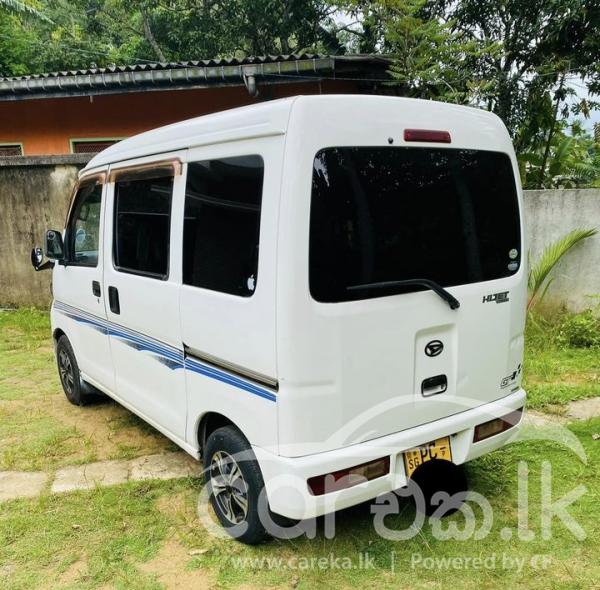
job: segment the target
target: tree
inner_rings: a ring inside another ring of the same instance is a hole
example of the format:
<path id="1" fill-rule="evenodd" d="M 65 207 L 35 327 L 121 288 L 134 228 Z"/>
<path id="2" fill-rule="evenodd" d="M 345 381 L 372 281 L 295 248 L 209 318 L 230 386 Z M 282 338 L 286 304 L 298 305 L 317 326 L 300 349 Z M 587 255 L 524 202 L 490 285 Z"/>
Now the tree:
<path id="1" fill-rule="evenodd" d="M 426 8 L 430 18 L 440 18 L 456 32 L 461 32 L 482 47 L 496 47 L 498 51 L 482 51 L 471 75 L 479 80 L 474 97 L 478 103 L 499 115 L 504 121 L 512 135 L 518 152 L 550 141 L 554 123 L 563 110 L 568 93 L 568 78 L 577 76 L 584 80 L 592 93 L 599 83 L 600 75 L 597 65 L 600 55 L 600 40 L 597 32 L 600 25 L 600 0 L 539 0 L 534 4 L 520 0 L 430 0 Z"/>
<path id="2" fill-rule="evenodd" d="M 49 20 L 48 17 L 34 6 L 20 0 L 0 0 L 0 10 L 10 13 L 32 17 L 42 20 Z"/>
<path id="3" fill-rule="evenodd" d="M 335 7 L 325 0 L 37 0 L 40 14 L 45 15 L 45 20 L 24 19 L 24 12 L 11 7 L 11 14 L 2 11 L 3 3 L 20 8 L 26 5 L 20 0 L 0 0 L 0 15 L 13 17 L 13 29 L 7 34 L 18 44 L 25 40 L 31 47 L 19 64 L 9 57 L 13 52 L 0 53 L 0 66 L 4 75 L 82 68 L 92 65 L 105 66 L 114 63 L 132 63 L 150 61 L 171 61 L 312 51 L 338 53 L 345 50 L 330 26 Z"/>
<path id="4" fill-rule="evenodd" d="M 451 24 L 432 17 L 428 12 L 428 0 L 348 0 L 338 5 L 353 18 L 353 22 L 337 29 L 338 36 L 345 36 L 350 50 L 365 52 L 380 52 L 395 59 L 389 71 L 395 82 L 396 89 L 403 95 L 418 98 L 432 99 L 463 103 L 471 96 L 471 79 L 468 73 L 472 71 L 482 48 L 461 32 L 452 30 Z M 487 51 L 493 51 L 492 46 L 483 48 Z"/>
<path id="5" fill-rule="evenodd" d="M 324 0 L 205 0 L 201 2 L 186 0 L 131 0 L 104 0 L 94 11 L 93 18 L 104 31 L 111 31 L 115 42 L 135 47 L 135 53 L 145 58 L 164 60 L 198 59 L 237 55 L 264 55 L 307 51 L 321 47 L 336 52 L 342 47 L 325 30 L 334 9 Z"/>
<path id="6" fill-rule="evenodd" d="M 521 168 L 521 178 L 525 188 L 579 188 L 600 186 L 600 145 L 594 136 L 586 132 L 579 121 L 568 124 L 566 120 L 558 121 L 551 143 L 541 147 L 536 151 L 532 151 L 520 154 Z"/>
<path id="7" fill-rule="evenodd" d="M 393 77 L 403 87 L 405 95 L 417 98 L 430 98 L 458 103 L 467 101 L 471 93 L 469 76 L 464 75 L 472 69 L 472 64 L 479 52 L 479 48 L 462 33 L 452 31 L 451 26 L 436 19 L 427 18 L 424 10 L 427 0 L 386 0 L 385 4 L 392 17 L 387 24 L 385 32 L 385 46 L 396 58 L 390 70 Z"/>

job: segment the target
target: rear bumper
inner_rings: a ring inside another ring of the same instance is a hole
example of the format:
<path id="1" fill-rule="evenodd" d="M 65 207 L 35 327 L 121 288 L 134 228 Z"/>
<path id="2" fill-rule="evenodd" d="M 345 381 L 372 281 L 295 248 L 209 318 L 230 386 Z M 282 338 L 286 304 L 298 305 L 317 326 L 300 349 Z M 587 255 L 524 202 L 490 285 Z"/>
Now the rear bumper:
<path id="1" fill-rule="evenodd" d="M 402 452 L 444 436 L 450 436 L 454 463 L 461 464 L 501 447 L 517 437 L 523 419 L 513 428 L 479 442 L 473 443 L 474 428 L 479 424 L 504 415 L 525 405 L 526 393 L 522 388 L 499 400 L 426 424 L 390 435 L 332 451 L 294 458 L 281 457 L 259 447 L 253 447 L 262 471 L 272 512 L 294 519 L 311 518 L 352 506 L 405 486 L 407 482 Z M 332 472 L 377 459 L 390 455 L 390 471 L 388 475 L 345 489 L 314 497 L 309 491 L 306 481 L 311 477 Z"/>

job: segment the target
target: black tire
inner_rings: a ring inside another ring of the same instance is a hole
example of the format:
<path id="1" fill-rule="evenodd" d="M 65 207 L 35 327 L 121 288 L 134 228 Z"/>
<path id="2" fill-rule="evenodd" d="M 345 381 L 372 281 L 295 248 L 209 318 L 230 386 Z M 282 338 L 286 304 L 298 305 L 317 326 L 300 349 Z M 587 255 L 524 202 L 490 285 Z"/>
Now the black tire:
<path id="1" fill-rule="evenodd" d="M 264 492 L 264 481 L 258 463 L 249 443 L 235 426 L 225 426 L 216 430 L 208 437 L 204 453 L 204 474 L 210 497 L 211 504 L 221 524 L 233 538 L 245 544 L 256 545 L 266 540 L 269 536 L 259 516 L 268 514 L 268 503 Z"/>
<path id="2" fill-rule="evenodd" d="M 68 339 L 64 334 L 58 340 L 56 347 L 56 354 L 59 377 L 66 397 L 70 403 L 79 406 L 85 406 L 89 401 L 89 397 L 84 384 L 81 379 L 79 369 L 75 355 Z"/>

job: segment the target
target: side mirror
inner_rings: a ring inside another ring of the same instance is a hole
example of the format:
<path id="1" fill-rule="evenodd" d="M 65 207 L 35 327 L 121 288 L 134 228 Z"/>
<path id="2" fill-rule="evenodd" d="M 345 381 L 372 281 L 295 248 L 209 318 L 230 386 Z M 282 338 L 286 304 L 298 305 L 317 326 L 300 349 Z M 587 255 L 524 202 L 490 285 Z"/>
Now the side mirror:
<path id="1" fill-rule="evenodd" d="M 40 247 L 34 247 L 31 252 L 31 263 L 35 271 L 39 271 L 55 267 L 53 261 L 47 261 L 43 263 L 44 256 L 43 251 Z"/>
<path id="2" fill-rule="evenodd" d="M 46 233 L 46 255 L 50 260 L 59 261 L 59 262 L 64 260 L 64 246 L 62 236 L 60 232 L 55 230 L 48 230 Z"/>

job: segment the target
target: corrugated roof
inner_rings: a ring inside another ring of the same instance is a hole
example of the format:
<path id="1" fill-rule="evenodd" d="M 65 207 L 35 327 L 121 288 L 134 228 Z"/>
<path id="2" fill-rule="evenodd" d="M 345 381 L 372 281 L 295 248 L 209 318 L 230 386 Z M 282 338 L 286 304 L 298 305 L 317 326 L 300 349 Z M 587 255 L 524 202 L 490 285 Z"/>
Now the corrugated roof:
<path id="1" fill-rule="evenodd" d="M 302 53 L 303 54 L 276 55 L 182 61 L 165 63 L 153 62 L 53 72 L 31 75 L 0 78 L 0 100 L 7 100 L 40 96 L 63 96 L 123 92 L 154 87 L 197 87 L 224 84 L 242 84 L 247 77 L 279 79 L 282 83 L 297 77 L 319 78 L 334 77 L 339 70 L 365 78 L 368 73 L 383 73 L 389 64 L 389 59 L 382 56 L 360 55 L 329 56 L 325 55 Z"/>
<path id="2" fill-rule="evenodd" d="M 67 76 L 90 75 L 125 72 L 153 71 L 172 70 L 193 67 L 213 67 L 271 63 L 318 59 L 329 56 L 304 53 L 302 54 L 256 56 L 250 56 L 242 58 L 228 58 L 193 60 L 173 62 L 147 62 L 123 65 L 113 65 L 101 68 L 94 67 L 85 69 L 73 70 L 66 70 L 39 74 L 8 77 L 0 77 L 0 81 L 21 80 L 62 77 Z"/>

